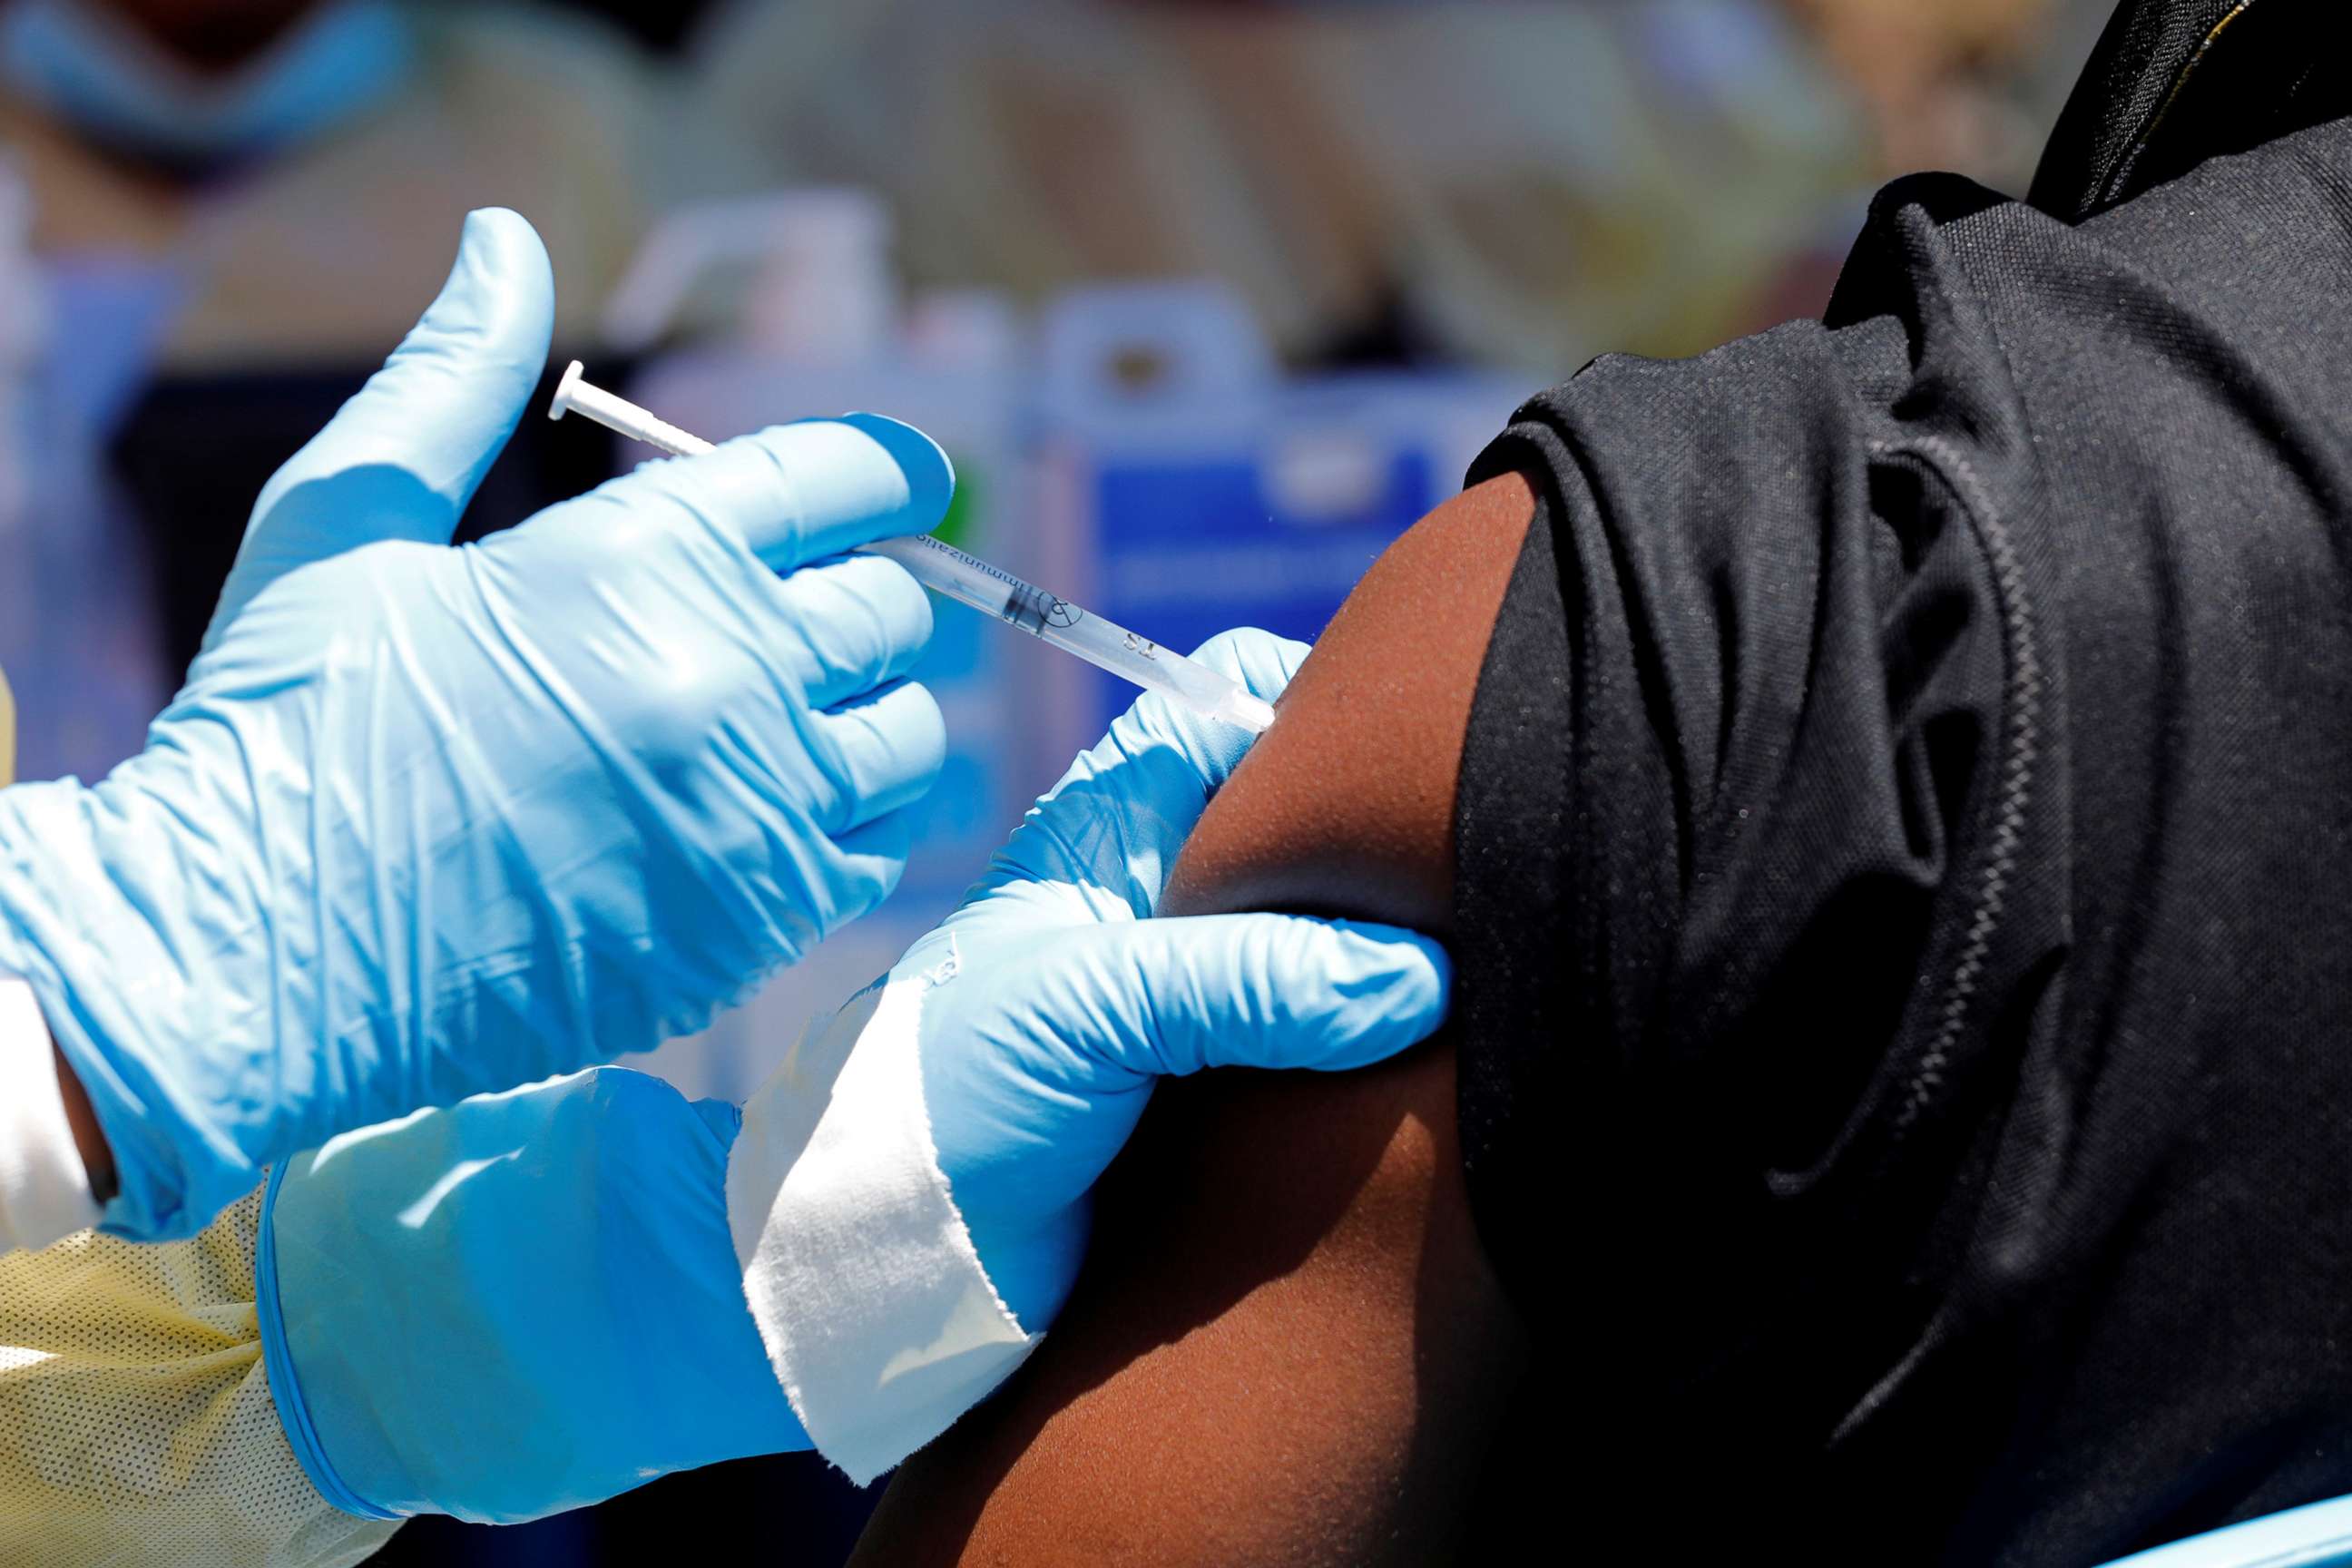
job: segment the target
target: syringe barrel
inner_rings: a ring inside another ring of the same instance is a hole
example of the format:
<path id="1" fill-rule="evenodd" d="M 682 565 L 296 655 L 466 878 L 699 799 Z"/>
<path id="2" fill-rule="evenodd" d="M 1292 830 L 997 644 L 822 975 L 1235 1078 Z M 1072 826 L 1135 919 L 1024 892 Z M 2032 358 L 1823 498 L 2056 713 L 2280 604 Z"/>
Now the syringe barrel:
<path id="1" fill-rule="evenodd" d="M 895 560 L 928 587 L 1036 635 L 1052 605 L 1060 603 L 1052 595 L 930 535 L 908 535 L 874 542 L 857 549 Z"/>
<path id="2" fill-rule="evenodd" d="M 909 536 L 878 542 L 860 548 L 898 561 L 923 584 L 1147 689 L 1157 690 L 1204 714 L 1262 732 L 1272 719 L 1272 708 L 1224 676 L 930 536 Z"/>

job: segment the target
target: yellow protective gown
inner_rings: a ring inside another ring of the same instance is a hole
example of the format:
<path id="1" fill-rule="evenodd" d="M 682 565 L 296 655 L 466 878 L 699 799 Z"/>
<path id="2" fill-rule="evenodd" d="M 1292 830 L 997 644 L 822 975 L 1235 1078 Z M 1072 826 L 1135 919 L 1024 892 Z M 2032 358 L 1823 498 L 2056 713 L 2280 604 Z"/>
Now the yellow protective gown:
<path id="1" fill-rule="evenodd" d="M 11 1568 L 95 1568 L 100 1564 L 166 1563 L 184 1568 L 340 1568 L 372 1556 L 398 1527 L 346 1515 L 326 1503 L 300 1468 L 282 1433 L 264 1373 L 252 1284 L 258 1192 L 235 1205 L 195 1239 L 145 1247 L 84 1231 L 39 1252 L 0 1256 L 0 1563 Z"/>
<path id="2" fill-rule="evenodd" d="M 374 1553 L 397 1527 L 336 1511 L 310 1482 L 285 1440 L 266 1380 L 255 1305 L 254 1251 L 261 1194 L 254 1193 L 189 1242 L 143 1247 L 85 1231 L 39 1252 L 0 1255 L 0 1568 L 84 1568 L 152 1563 L 184 1568 L 343 1568 Z M 0 675 L 0 786 L 14 776 L 13 701 Z"/>

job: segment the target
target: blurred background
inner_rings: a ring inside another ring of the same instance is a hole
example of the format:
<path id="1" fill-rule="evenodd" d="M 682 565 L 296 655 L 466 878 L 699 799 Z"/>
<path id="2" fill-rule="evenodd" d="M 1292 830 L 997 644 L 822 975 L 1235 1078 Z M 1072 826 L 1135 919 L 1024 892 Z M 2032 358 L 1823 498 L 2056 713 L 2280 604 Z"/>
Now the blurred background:
<path id="1" fill-rule="evenodd" d="M 1895 173 L 1942 167 L 2017 194 L 2109 6 L 2105 0 L 625 0 L 462 5 L 375 0 L 0 0 L 0 661 L 18 692 L 24 776 L 100 775 L 133 750 L 193 653 L 257 489 L 393 346 L 438 287 L 470 206 L 515 206 L 546 237 L 560 287 L 556 356 L 712 438 L 793 417 L 870 407 L 922 424 L 958 462 L 957 542 L 1180 648 L 1242 622 L 1311 637 L 1381 546 L 1444 495 L 1518 400 L 1610 350 L 1679 355 L 1821 309 L 1872 189 Z M 921 857 L 893 902 L 710 1032 L 647 1058 L 691 1092 L 742 1098 L 815 1015 L 878 973 L 951 903 L 1025 804 L 1129 697 L 1108 679 L 943 605 L 929 668 L 953 736 Z M 871 1500 L 803 1456 L 669 1479 L 604 1507 L 502 1532 L 421 1521 L 380 1563 L 618 1564 L 738 1542 L 755 1520 L 773 1564 L 840 1563 Z M 644 458 L 582 423 L 531 419 L 493 474 L 467 526 L 493 531 Z"/>

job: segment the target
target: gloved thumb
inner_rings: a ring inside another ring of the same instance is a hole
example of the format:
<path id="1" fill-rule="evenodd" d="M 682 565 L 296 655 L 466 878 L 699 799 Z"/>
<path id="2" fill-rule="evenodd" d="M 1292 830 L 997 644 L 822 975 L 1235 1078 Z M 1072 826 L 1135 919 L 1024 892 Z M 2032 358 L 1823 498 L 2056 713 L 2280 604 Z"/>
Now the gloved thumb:
<path id="1" fill-rule="evenodd" d="M 456 264 L 436 300 L 380 370 L 264 487 L 205 642 L 208 648 L 250 597 L 287 571 L 361 545 L 392 539 L 446 543 L 484 475 L 509 438 L 543 371 L 553 327 L 553 279 L 546 249 L 529 222 L 512 211 L 488 207 L 467 216 Z"/>
<path id="2" fill-rule="evenodd" d="M 1184 1075 L 1213 1066 L 1342 1070 L 1382 1060 L 1429 1037 L 1444 1020 L 1449 1000 L 1452 966 L 1443 949 L 1424 936 L 1392 927 L 1269 913 L 1142 921 L 1066 936 L 1069 963 L 1053 964 L 1047 989 L 1069 988 L 1069 995 L 1039 997 L 1035 1006 L 1044 1017 L 1099 1020 L 1110 1026 L 1076 1030 L 1076 1043 L 1114 1067 L 1144 1076 Z"/>

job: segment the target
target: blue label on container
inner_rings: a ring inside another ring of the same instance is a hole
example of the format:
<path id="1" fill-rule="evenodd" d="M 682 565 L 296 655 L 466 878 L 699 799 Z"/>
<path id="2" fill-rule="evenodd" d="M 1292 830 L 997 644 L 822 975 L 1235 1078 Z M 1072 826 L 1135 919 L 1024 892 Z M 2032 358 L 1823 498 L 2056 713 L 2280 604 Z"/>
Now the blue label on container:
<path id="1" fill-rule="evenodd" d="M 1163 645 L 1188 651 L 1226 628 L 1249 625 L 1305 641 L 1316 637 L 1379 553 L 1437 502 L 1432 467 L 1423 452 L 1410 450 L 1388 453 L 1358 505 L 1309 517 L 1285 513 L 1270 498 L 1260 462 L 1240 457 L 1187 462 L 1106 460 L 1097 468 L 1095 489 L 1098 613 Z M 1105 722 L 1133 701 L 1134 688 L 1108 676 L 1100 686 Z"/>

